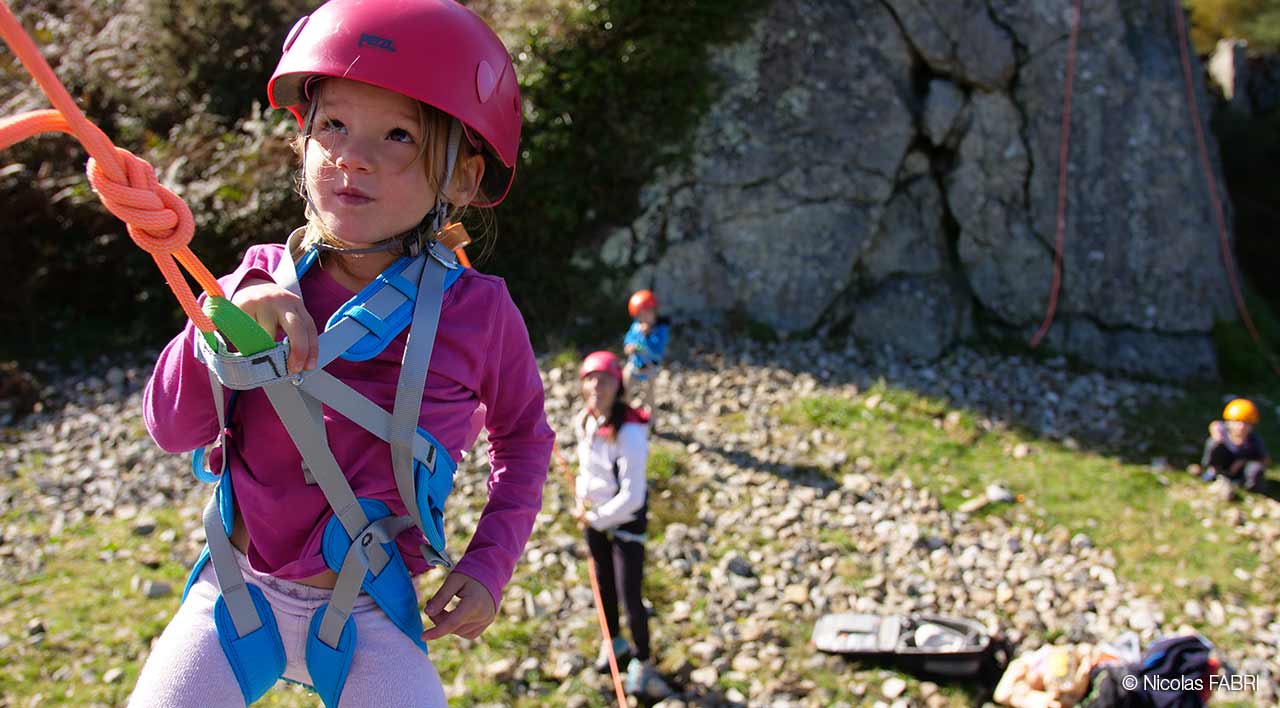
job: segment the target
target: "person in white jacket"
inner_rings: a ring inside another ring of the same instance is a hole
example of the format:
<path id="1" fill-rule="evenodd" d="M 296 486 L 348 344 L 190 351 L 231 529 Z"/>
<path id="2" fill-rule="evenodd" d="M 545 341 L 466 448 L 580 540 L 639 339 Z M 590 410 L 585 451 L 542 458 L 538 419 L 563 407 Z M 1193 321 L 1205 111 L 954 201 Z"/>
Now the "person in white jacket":
<path id="1" fill-rule="evenodd" d="M 622 390 L 623 373 L 620 360 L 612 352 L 598 351 L 587 356 L 579 370 L 584 407 L 575 419 L 579 463 L 575 490 L 577 502 L 575 514 L 584 531 L 600 585 L 600 597 L 619 667 L 627 661 L 627 690 L 632 693 L 662 698 L 670 690 L 652 666 L 647 613 L 642 597 L 647 509 L 645 468 L 648 454 L 648 415 L 627 405 Z M 618 594 L 626 606 L 634 648 L 619 636 Z M 603 646 L 597 668 L 607 672 L 607 647 Z"/>

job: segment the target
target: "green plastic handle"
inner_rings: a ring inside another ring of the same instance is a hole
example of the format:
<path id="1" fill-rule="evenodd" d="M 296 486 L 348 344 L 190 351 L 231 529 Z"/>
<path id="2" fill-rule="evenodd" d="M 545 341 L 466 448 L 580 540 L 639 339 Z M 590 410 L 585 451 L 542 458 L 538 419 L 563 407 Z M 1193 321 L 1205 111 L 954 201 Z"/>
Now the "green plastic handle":
<path id="1" fill-rule="evenodd" d="M 236 349 L 241 355 L 253 355 L 275 347 L 277 343 L 274 338 L 258 325 L 256 321 L 227 299 L 222 297 L 207 297 L 202 309 L 213 322 L 217 329 Z M 217 342 L 212 333 L 203 333 L 207 341 L 216 348 Z"/>

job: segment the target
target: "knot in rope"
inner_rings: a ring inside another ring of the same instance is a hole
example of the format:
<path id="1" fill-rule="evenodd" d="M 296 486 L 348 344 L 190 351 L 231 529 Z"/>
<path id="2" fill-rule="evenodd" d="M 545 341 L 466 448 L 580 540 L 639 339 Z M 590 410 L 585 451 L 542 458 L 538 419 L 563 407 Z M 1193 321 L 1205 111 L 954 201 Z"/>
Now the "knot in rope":
<path id="1" fill-rule="evenodd" d="M 224 294 L 218 282 L 188 246 L 194 232 L 194 220 L 188 207 L 175 193 L 159 184 L 153 168 L 142 159 L 113 145 L 107 135 L 85 117 L 5 2 L 0 0 L 0 35 L 53 104 L 53 108 L 0 119 L 0 149 L 44 132 L 61 132 L 73 135 L 91 155 L 87 168 L 90 183 L 110 212 L 125 221 L 131 239 L 151 255 L 183 310 L 201 332 L 215 332 L 215 324 L 204 312 L 179 266 L 184 268 L 210 297 L 223 298 Z"/>
<path id="2" fill-rule="evenodd" d="M 188 205 L 171 190 L 159 183 L 153 167 L 143 159 L 122 148 L 116 147 L 115 154 L 124 169 L 125 182 L 115 181 L 110 173 L 119 171 L 108 169 L 95 158 L 90 157 L 86 170 L 89 182 L 109 211 L 127 224 L 130 237 L 142 249 L 153 255 L 171 255 L 184 249 L 191 241 L 194 231 L 194 220 Z"/>

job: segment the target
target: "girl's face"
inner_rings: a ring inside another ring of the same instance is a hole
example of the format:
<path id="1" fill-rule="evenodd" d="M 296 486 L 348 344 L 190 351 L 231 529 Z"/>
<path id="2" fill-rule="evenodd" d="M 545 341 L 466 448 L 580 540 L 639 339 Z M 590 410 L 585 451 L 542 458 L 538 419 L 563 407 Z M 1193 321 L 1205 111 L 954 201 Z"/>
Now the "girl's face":
<path id="1" fill-rule="evenodd" d="M 581 380 L 583 398 L 587 407 L 596 415 L 605 415 L 612 407 L 618 391 L 619 383 L 617 379 L 605 372 L 592 372 Z"/>
<path id="2" fill-rule="evenodd" d="M 1241 421 L 1226 421 L 1226 426 L 1228 434 L 1232 441 L 1237 444 L 1242 444 L 1251 430 L 1252 426 L 1245 422 Z"/>
<path id="3" fill-rule="evenodd" d="M 307 191 L 317 218 L 342 241 L 355 247 L 372 244 L 398 235 L 416 227 L 435 204 L 436 196 L 424 164 L 424 141 L 432 138 L 425 133 L 419 106 L 414 100 L 396 92 L 351 80 L 334 78 L 324 81 L 306 150 L 304 168 Z"/>
<path id="4" fill-rule="evenodd" d="M 645 308 L 637 311 L 636 320 L 647 327 L 652 327 L 656 322 L 657 318 L 656 311 L 652 308 Z"/>

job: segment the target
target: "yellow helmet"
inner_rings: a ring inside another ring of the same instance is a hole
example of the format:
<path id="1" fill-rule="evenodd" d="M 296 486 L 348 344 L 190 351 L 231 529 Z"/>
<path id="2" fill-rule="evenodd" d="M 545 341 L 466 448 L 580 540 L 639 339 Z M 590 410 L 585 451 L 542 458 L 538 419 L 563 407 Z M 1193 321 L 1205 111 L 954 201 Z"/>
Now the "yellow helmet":
<path id="1" fill-rule="evenodd" d="M 1237 398 L 1229 402 L 1225 408 L 1223 414 L 1224 420 L 1231 421 L 1239 421 L 1254 425 L 1258 423 L 1260 417 L 1257 408 L 1251 401 L 1241 398 Z"/>

